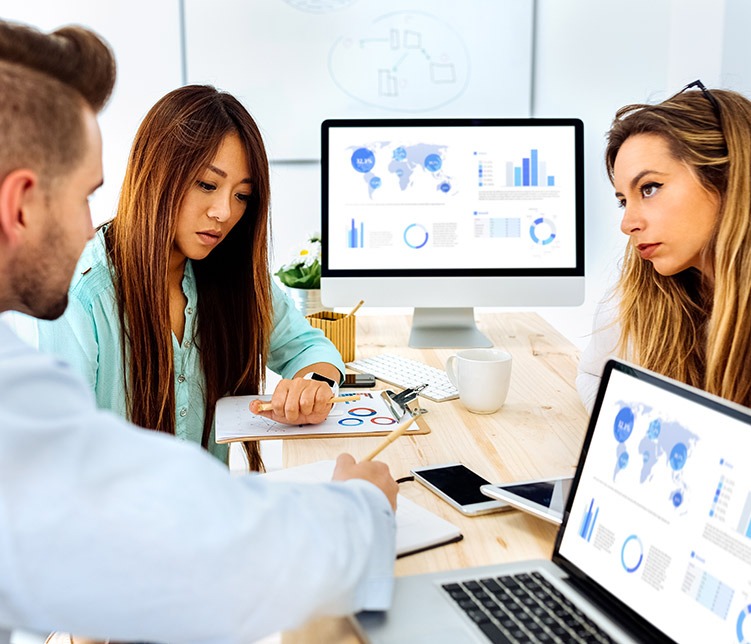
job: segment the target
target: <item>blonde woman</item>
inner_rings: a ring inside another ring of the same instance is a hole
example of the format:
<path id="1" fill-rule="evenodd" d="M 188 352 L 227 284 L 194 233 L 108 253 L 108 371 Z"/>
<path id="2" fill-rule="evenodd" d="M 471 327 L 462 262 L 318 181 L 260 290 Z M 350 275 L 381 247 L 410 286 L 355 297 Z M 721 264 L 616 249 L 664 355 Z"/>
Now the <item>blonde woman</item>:
<path id="1" fill-rule="evenodd" d="M 751 406 L 751 132 L 751 102 L 736 92 L 706 89 L 698 80 L 671 98 L 657 105 L 630 105 L 619 109 L 609 132 L 605 161 L 622 213 L 621 231 L 629 236 L 620 278 L 612 295 L 599 309 L 592 340 L 582 357 L 577 383 L 582 400 L 591 409 L 606 356 L 618 355 L 650 369 L 744 405 Z"/>

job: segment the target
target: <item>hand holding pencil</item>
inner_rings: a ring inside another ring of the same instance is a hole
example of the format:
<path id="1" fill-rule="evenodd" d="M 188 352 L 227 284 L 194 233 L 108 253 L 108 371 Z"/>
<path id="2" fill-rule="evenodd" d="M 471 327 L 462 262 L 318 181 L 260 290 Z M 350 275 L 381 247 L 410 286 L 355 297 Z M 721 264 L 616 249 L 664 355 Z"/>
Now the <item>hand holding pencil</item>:
<path id="1" fill-rule="evenodd" d="M 392 507 L 395 511 L 398 490 L 398 486 L 385 463 L 376 461 L 366 461 L 356 462 L 353 456 L 345 453 L 338 456 L 332 479 L 336 481 L 344 481 L 352 479 L 363 479 L 377 486 L 384 493 Z"/>
<path id="2" fill-rule="evenodd" d="M 338 457 L 334 473 L 333 480 L 347 480 L 351 478 L 359 478 L 367 480 L 379 487 L 389 499 L 393 509 L 396 509 L 396 498 L 398 491 L 398 486 L 391 475 L 388 466 L 383 463 L 372 460 L 375 456 L 405 433 L 417 417 L 408 414 L 397 426 L 394 430 L 389 433 L 380 444 L 359 462 L 355 462 L 354 458 L 348 454 L 342 454 Z"/>
<path id="3" fill-rule="evenodd" d="M 296 377 L 291 379 L 284 379 L 279 382 L 274 391 L 270 402 L 255 400 L 250 403 L 249 408 L 251 412 L 265 417 L 276 422 L 291 425 L 317 424 L 323 422 L 327 417 L 332 408 L 332 404 L 340 399 L 333 399 L 331 387 L 326 382 Z M 347 396 L 346 400 L 352 400 L 354 396 Z"/>
<path id="4" fill-rule="evenodd" d="M 273 410 L 273 402 L 264 402 L 260 400 L 253 400 L 249 405 L 250 411 L 257 414 L 263 411 L 269 411 Z M 352 402 L 359 401 L 362 397 L 358 394 L 351 395 L 331 397 L 328 402 L 332 404 L 343 402 Z"/>

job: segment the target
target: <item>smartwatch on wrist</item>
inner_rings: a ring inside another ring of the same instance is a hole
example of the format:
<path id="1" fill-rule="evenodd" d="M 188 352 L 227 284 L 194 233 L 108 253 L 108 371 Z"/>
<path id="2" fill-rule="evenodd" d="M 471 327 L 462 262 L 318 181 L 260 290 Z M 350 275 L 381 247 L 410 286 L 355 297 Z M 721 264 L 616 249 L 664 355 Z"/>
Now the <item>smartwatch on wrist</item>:
<path id="1" fill-rule="evenodd" d="M 315 372 L 309 372 L 303 376 L 303 379 L 312 380 L 323 382 L 327 384 L 331 387 L 333 397 L 337 396 L 339 392 L 339 383 L 327 377 L 322 375 Z"/>

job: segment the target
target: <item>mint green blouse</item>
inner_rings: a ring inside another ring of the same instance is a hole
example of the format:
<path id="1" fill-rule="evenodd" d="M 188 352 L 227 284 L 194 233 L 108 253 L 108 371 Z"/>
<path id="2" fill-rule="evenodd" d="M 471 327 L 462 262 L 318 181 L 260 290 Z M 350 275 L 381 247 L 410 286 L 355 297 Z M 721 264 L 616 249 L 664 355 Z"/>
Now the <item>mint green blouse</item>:
<path id="1" fill-rule="evenodd" d="M 95 394 L 98 406 L 112 411 L 123 417 L 127 416 L 124 383 L 125 367 L 123 363 L 119 319 L 112 276 L 106 254 L 103 233 L 101 229 L 87 246 L 77 266 L 69 292 L 69 305 L 64 315 L 56 321 L 39 321 L 39 349 L 55 354 L 80 372 Z M 204 378 L 195 342 L 196 334 L 197 293 L 192 264 L 187 260 L 181 287 L 187 299 L 185 311 L 185 329 L 182 344 L 172 335 L 174 362 L 177 437 L 200 443 L 206 410 L 203 392 Z M 267 366 L 285 378 L 290 378 L 305 366 L 319 362 L 333 363 L 343 374 L 345 369 L 338 351 L 320 330 L 312 328 L 277 285 L 272 284 L 274 320 Z M 207 449 L 216 457 L 226 463 L 228 459 L 228 444 L 215 444 L 213 428 Z"/>

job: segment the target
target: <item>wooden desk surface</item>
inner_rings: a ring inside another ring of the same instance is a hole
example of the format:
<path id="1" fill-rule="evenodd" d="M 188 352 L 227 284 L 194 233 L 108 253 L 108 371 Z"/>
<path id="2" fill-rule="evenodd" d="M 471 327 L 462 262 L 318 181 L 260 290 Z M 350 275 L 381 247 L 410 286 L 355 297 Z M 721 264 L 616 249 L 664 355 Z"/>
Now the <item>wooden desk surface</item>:
<path id="1" fill-rule="evenodd" d="M 377 457 L 388 464 L 395 478 L 406 477 L 414 466 L 460 461 L 493 483 L 573 474 L 588 420 L 575 388 L 577 349 L 536 313 L 504 313 L 478 315 L 478 326 L 497 347 L 509 351 L 513 357 L 511 385 L 505 405 L 493 415 L 476 415 L 466 411 L 458 400 L 437 403 L 421 398 L 421 406 L 430 411 L 425 417 L 432 433 L 400 438 Z M 407 575 L 551 556 L 557 527 L 526 514 L 512 511 L 470 518 L 460 514 L 417 482 L 400 483 L 400 493 L 457 525 L 465 536 L 462 541 L 396 560 L 395 575 Z M 406 316 L 359 316 L 357 322 L 357 358 L 383 353 L 399 354 L 441 368 L 456 349 L 412 349 L 407 347 L 411 319 Z M 356 438 L 293 440 L 284 442 L 284 463 L 287 467 L 333 457 L 346 450 L 357 458 L 376 447 L 382 438 Z M 283 642 L 358 642 L 345 619 L 324 619 L 285 635 Z"/>

